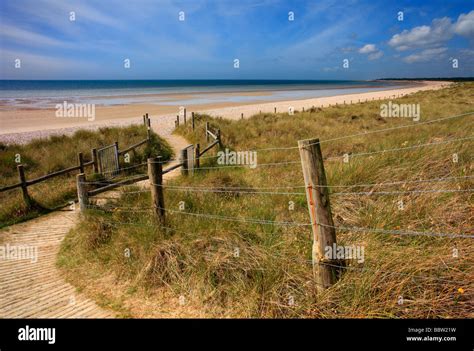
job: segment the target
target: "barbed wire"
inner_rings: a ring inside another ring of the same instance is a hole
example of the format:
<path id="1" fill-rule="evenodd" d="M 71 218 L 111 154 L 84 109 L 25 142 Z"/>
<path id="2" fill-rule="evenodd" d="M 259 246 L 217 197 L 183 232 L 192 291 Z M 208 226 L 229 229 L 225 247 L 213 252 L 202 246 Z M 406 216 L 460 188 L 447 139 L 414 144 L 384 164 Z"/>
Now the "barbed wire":
<path id="1" fill-rule="evenodd" d="M 170 186 L 159 184 L 151 184 L 151 185 L 164 188 L 165 189 L 173 191 L 193 192 L 212 193 L 230 193 L 256 195 L 266 194 L 271 195 L 305 195 L 305 192 L 280 192 L 241 190 L 233 188 L 228 189 L 220 188 L 198 188 L 174 186 Z M 363 192 L 340 192 L 330 193 L 330 195 L 389 195 L 393 194 L 416 193 L 441 193 L 464 192 L 473 192 L 474 189 L 418 189 L 416 190 L 395 191 Z M 147 191 L 138 191 L 142 193 Z"/>
<path id="2" fill-rule="evenodd" d="M 340 192 L 330 193 L 331 196 L 336 195 L 385 195 L 413 193 L 445 193 L 468 192 L 474 192 L 474 189 L 421 189 L 419 190 L 391 191 L 357 192 Z"/>
<path id="3" fill-rule="evenodd" d="M 409 124 L 381 129 L 371 131 L 367 131 L 360 133 L 338 137 L 328 139 L 320 140 L 319 144 L 350 138 L 358 136 L 363 136 L 371 134 L 383 132 L 390 131 L 423 125 L 429 124 L 433 123 L 452 119 L 472 115 L 474 115 L 474 110 L 466 113 L 450 116 L 440 118 L 426 121 L 422 122 L 417 122 L 414 126 L 413 124 Z M 305 140 L 311 140 L 310 138 Z M 319 143 L 314 143 L 315 145 Z"/>
<path id="4" fill-rule="evenodd" d="M 367 271 L 371 272 L 410 277 L 413 279 L 425 279 L 443 282 L 446 283 L 453 283 L 453 280 L 429 276 L 425 276 L 403 272 L 398 272 L 382 270 L 378 268 L 370 268 L 366 266 L 360 267 L 357 266 L 339 265 L 332 263 L 322 261 L 318 262 L 314 262 L 315 264 L 329 266 L 341 269 L 358 271 L 362 272 Z M 196 233 L 182 231 L 175 228 L 158 224 L 135 223 L 127 222 L 107 221 L 108 224 L 117 227 L 120 225 L 129 225 L 141 227 L 159 228 L 172 231 L 176 233 L 191 236 L 196 235 Z M 266 250 L 266 254 L 271 257 L 279 259 L 283 259 L 287 261 L 311 265 L 313 264 L 313 260 L 309 259 L 289 257 L 279 254 L 271 253 Z M 239 256 L 235 257 L 240 259 L 242 257 L 239 253 Z M 232 232 L 236 234 L 240 236 L 238 232 Z M 348 258 L 344 258 L 349 260 Z"/>
<path id="5" fill-rule="evenodd" d="M 447 182 L 474 178 L 473 174 L 465 176 L 460 176 L 442 177 L 426 179 L 407 180 L 399 181 L 375 183 L 371 183 L 347 185 L 311 185 L 315 188 L 345 188 L 386 186 L 413 183 Z M 216 188 L 223 192 L 239 192 L 235 190 L 243 190 L 243 194 L 246 190 L 250 193 L 266 193 L 264 192 L 253 192 L 254 189 L 262 190 L 279 189 L 305 189 L 306 185 L 300 185 L 296 186 L 285 186 L 263 187 L 239 187 L 235 186 L 233 187 L 229 186 Z M 194 191 L 196 188 L 196 191 L 205 190 L 213 190 L 217 187 L 188 186 L 164 185 L 153 184 L 154 186 L 158 186 L 172 190 L 175 189 L 180 189 Z M 128 191 L 122 191 L 121 194 L 128 195 L 126 194 L 147 193 L 151 191 L 147 188 L 146 190 Z M 97 181 L 95 182 L 81 182 L 81 184 L 90 184 L 109 185 L 114 183 Z M 303 192 L 272 192 L 270 193 L 280 194 L 303 195 Z M 135 184 L 125 184 L 120 187 L 139 187 Z M 373 194 L 370 192 L 359 192 L 362 194 Z M 331 193 L 332 195 L 339 194 L 340 192 Z M 354 192 L 350 194 L 358 194 Z"/>
<path id="6" fill-rule="evenodd" d="M 449 143 L 474 139 L 474 135 L 473 137 L 459 138 L 436 142 L 422 144 L 396 148 L 380 150 L 371 152 L 366 152 L 351 154 L 346 154 L 341 156 L 336 156 L 325 158 L 325 160 L 334 160 L 343 158 L 347 155 L 349 158 L 359 156 L 365 156 L 383 153 L 388 152 L 399 151 L 419 148 L 422 147 L 430 146 Z"/>
<path id="7" fill-rule="evenodd" d="M 102 210 L 111 211 L 118 210 L 130 212 L 149 212 L 154 209 L 158 209 L 167 212 L 198 217 L 227 221 L 239 222 L 257 224 L 266 224 L 288 226 L 312 226 L 312 223 L 277 221 L 256 218 L 234 217 L 212 214 L 188 212 L 185 211 L 168 209 L 157 206 L 147 207 L 124 207 L 102 208 L 98 206 L 93 206 L 89 205 L 88 208 L 94 208 Z M 406 231 L 402 230 L 391 230 L 375 228 L 348 227 L 340 226 L 336 226 L 319 223 L 313 223 L 316 225 L 327 227 L 344 231 L 367 232 L 371 232 L 384 234 L 401 235 L 429 236 L 438 237 L 461 238 L 474 238 L 474 235 L 466 234 L 441 233 L 429 232 Z"/>
<path id="8" fill-rule="evenodd" d="M 399 235 L 403 235 L 426 236 L 441 237 L 458 238 L 474 238 L 474 235 L 464 234 L 443 233 L 427 232 L 408 231 L 398 230 L 390 230 L 374 228 L 349 227 L 328 225 L 320 223 L 315 224 L 321 226 L 340 230 L 344 231 L 365 232 L 371 232 L 384 234 Z"/>

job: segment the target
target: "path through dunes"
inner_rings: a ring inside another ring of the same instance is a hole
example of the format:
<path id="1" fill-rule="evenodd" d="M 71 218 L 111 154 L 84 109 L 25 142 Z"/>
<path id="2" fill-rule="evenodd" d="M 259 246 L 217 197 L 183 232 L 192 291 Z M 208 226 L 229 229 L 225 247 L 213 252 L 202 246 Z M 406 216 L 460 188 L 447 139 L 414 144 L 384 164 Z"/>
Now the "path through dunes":
<path id="1" fill-rule="evenodd" d="M 63 279 L 55 264 L 61 241 L 77 222 L 79 217 L 78 205 L 75 212 L 67 207 L 60 211 L 56 211 L 29 221 L 11 226 L 0 231 L 0 246 L 13 248 L 23 246 L 37 249 L 37 261 L 33 262 L 29 259 L 20 260 L 16 259 L 0 259 L 0 318 L 114 318 L 114 313 L 103 309 L 80 293 L 70 284 Z M 152 127 L 155 131 L 159 127 L 162 134 L 173 148 L 176 156 L 180 150 L 189 144 L 180 136 L 171 135 L 171 129 L 152 121 Z M 179 175 L 180 170 L 178 169 L 164 175 L 165 180 Z M 147 186 L 148 181 L 143 181 L 142 185 Z M 169 125 L 168 121 L 164 119 L 163 122 Z M 171 165 L 176 164 L 174 160 Z"/>
<path id="2" fill-rule="evenodd" d="M 1 232 L 2 245 L 36 247 L 37 253 L 37 263 L 30 259 L 16 260 L 0 260 L 0 318 L 99 318 L 114 317 L 111 313 L 106 311 L 76 292 L 74 287 L 64 281 L 55 265 L 56 257 L 61 241 L 76 222 L 78 217 L 78 213 L 67 208 L 62 211 L 57 211 L 41 217 L 19 224 L 14 225 Z"/>

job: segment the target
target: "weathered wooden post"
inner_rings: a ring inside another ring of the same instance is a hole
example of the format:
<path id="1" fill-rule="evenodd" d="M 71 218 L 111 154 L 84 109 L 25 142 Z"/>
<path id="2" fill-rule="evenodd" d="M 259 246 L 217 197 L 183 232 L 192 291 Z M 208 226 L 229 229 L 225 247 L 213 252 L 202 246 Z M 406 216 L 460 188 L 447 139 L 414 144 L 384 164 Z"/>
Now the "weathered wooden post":
<path id="1" fill-rule="evenodd" d="M 302 108 L 302 112 L 305 112 L 305 108 L 303 106 Z"/>
<path id="2" fill-rule="evenodd" d="M 200 144 L 198 144 L 200 143 L 196 144 L 195 149 L 195 167 L 198 168 L 200 167 Z"/>
<path id="3" fill-rule="evenodd" d="M 84 173 L 84 163 L 83 154 L 84 153 L 80 152 L 78 154 L 78 161 L 80 169 L 80 173 Z"/>
<path id="4" fill-rule="evenodd" d="M 188 174 L 190 175 L 194 175 L 195 160 L 195 156 L 194 145 L 190 144 L 186 149 L 187 153 L 187 157 L 188 167 L 187 166 Z"/>
<path id="5" fill-rule="evenodd" d="M 163 192 L 163 178 L 161 156 L 153 158 L 148 158 L 147 162 L 148 168 L 148 174 L 151 192 L 151 196 L 153 211 L 160 223 L 164 225 L 165 223 L 165 208 Z"/>
<path id="6" fill-rule="evenodd" d="M 147 126 L 146 117 L 147 116 L 143 115 L 143 123 L 146 127 Z"/>
<path id="7" fill-rule="evenodd" d="M 21 185 L 22 193 L 23 198 L 27 207 L 27 208 L 31 208 L 33 203 L 32 199 L 29 195 L 27 188 L 27 183 L 23 165 L 19 164 L 21 165 L 17 165 L 17 169 Z"/>
<path id="8" fill-rule="evenodd" d="M 242 112 L 241 114 L 241 119 L 245 118 L 244 117 L 244 114 Z"/>
<path id="9" fill-rule="evenodd" d="M 220 129 L 217 129 L 216 134 L 218 143 L 218 147 L 221 148 L 222 148 L 221 133 Z"/>
<path id="10" fill-rule="evenodd" d="M 184 123 L 186 126 L 186 108 L 184 108 Z"/>
<path id="11" fill-rule="evenodd" d="M 93 173 L 98 173 L 98 161 L 97 150 L 98 149 L 94 148 L 92 149 L 91 150 L 91 155 L 93 163 Z"/>
<path id="12" fill-rule="evenodd" d="M 275 108 L 274 106 L 274 112 L 276 115 L 277 110 L 276 106 Z"/>
<path id="13" fill-rule="evenodd" d="M 195 128 L 195 115 L 193 111 L 192 113 L 192 129 L 194 132 Z"/>
<path id="14" fill-rule="evenodd" d="M 306 190 L 306 194 L 313 235 L 313 247 L 312 251 L 313 273 L 316 279 L 318 291 L 322 291 L 335 283 L 337 279 L 338 267 L 330 266 L 331 263 L 337 266 L 339 262 L 334 256 L 329 258 L 325 256 L 326 248 L 329 247 L 333 248 L 336 243 L 336 235 L 329 200 L 329 191 L 327 185 L 322 155 L 319 142 L 319 139 L 297 141 L 299 148 Z"/>
<path id="15" fill-rule="evenodd" d="M 119 153 L 119 146 L 118 141 L 115 141 L 114 144 L 116 152 Z"/>
<path id="16" fill-rule="evenodd" d="M 88 208 L 89 204 L 89 200 L 86 182 L 86 178 L 84 173 L 79 173 L 76 178 L 77 190 L 80 211 L 83 212 Z"/>
<path id="17" fill-rule="evenodd" d="M 147 127 L 147 140 L 150 141 L 151 139 L 151 127 L 149 124 Z"/>
<path id="18" fill-rule="evenodd" d="M 209 142 L 209 136 L 208 132 L 209 128 L 209 122 L 206 122 L 205 126 L 206 138 L 206 142 Z"/>
<path id="19" fill-rule="evenodd" d="M 179 128 L 180 121 L 179 120 L 179 115 L 177 115 L 176 118 L 176 123 Z"/>
<path id="20" fill-rule="evenodd" d="M 180 163 L 182 163 L 181 173 L 183 176 L 187 176 L 188 174 L 188 159 L 187 148 L 185 148 L 181 150 L 180 155 Z"/>

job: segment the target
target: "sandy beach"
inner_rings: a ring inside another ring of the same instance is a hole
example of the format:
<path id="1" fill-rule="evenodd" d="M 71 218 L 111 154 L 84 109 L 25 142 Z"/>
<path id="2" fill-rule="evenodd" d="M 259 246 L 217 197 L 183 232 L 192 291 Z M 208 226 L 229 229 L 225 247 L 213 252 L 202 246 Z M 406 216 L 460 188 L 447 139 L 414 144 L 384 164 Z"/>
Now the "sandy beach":
<path id="1" fill-rule="evenodd" d="M 169 135 L 174 127 L 174 122 L 179 111 L 180 105 L 136 104 L 115 106 L 97 106 L 95 120 L 89 121 L 85 118 L 78 118 L 56 117 L 56 109 L 13 109 L 0 111 L 0 142 L 7 143 L 24 143 L 34 138 L 45 137 L 55 134 L 70 134 L 79 128 L 94 129 L 104 126 L 117 126 L 140 122 L 143 114 L 148 113 L 153 119 L 153 123 L 158 123 L 158 127 L 163 135 Z M 393 98 L 425 90 L 440 89 L 452 83 L 435 81 L 424 81 L 414 86 L 380 91 L 365 92 L 297 100 L 267 102 L 264 92 L 246 92 L 247 96 L 252 96 L 256 99 L 250 103 L 217 103 L 197 104 L 185 106 L 189 117 L 191 111 L 209 114 L 213 116 L 220 116 L 230 119 L 240 119 L 242 112 L 245 119 L 260 112 L 274 112 L 275 107 L 278 112 L 287 112 L 289 108 L 296 110 L 308 109 L 312 107 L 325 107 L 336 104 L 348 104 L 380 99 Z"/>

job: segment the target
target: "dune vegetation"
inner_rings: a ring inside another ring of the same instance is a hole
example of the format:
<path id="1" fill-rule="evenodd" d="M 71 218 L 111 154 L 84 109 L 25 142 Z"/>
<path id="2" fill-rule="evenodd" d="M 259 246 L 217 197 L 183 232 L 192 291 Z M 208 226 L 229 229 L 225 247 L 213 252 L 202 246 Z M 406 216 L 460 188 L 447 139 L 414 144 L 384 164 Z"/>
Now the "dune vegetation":
<path id="1" fill-rule="evenodd" d="M 204 127 L 206 121 L 221 131 L 224 149 L 257 151 L 259 165 L 255 168 L 218 165 L 215 151 L 206 154 L 194 176 L 172 178 L 164 187 L 166 214 L 165 226 L 157 222 L 150 211 L 150 193 L 133 186 L 124 187 L 120 198 L 109 202 L 103 209 L 89 210 L 79 224 L 64 240 L 58 262 L 67 280 L 104 306 L 114 309 L 123 317 L 158 317 L 369 318 L 465 318 L 474 316 L 474 261 L 473 160 L 474 114 L 465 114 L 474 111 L 474 83 L 458 83 L 440 90 L 421 92 L 392 100 L 393 104 L 420 104 L 421 116 L 418 122 L 408 118 L 381 118 L 380 107 L 389 100 L 298 111 L 294 113 L 259 114 L 247 119 L 232 121 L 198 114 L 195 132 L 189 126 L 181 126 L 175 131 L 191 142 L 206 146 Z M 312 238 L 297 140 L 319 137 L 323 153 L 338 244 L 364 247 L 364 262 L 348 261 L 336 285 L 318 294 L 311 266 Z M 349 162 L 344 162 L 344 154 L 349 154 Z M 393 127 L 401 128 L 378 132 Z"/>
<path id="2" fill-rule="evenodd" d="M 127 127 L 104 127 L 95 131 L 89 130 L 79 130 L 70 136 L 63 135 L 33 140 L 26 144 L 16 144 L 0 145 L 0 167 L 1 181 L 0 188 L 18 183 L 17 165 L 21 163 L 24 167 L 25 173 L 28 180 L 78 165 L 78 153 L 82 152 L 86 162 L 91 160 L 91 149 L 109 145 L 118 140 L 119 147 L 126 147 L 147 138 L 146 129 L 142 126 L 134 125 Z M 36 217 L 57 208 L 66 206 L 68 202 L 74 200 L 77 196 L 75 171 L 28 187 L 28 191 L 33 200 L 33 204 L 29 209 L 22 198 L 21 188 L 17 188 L 0 193 L 0 227 L 5 226 Z M 171 150 L 167 144 L 155 134 L 152 134 L 152 142 L 148 145 L 137 148 L 135 152 L 130 152 L 130 164 L 143 162 L 147 156 L 157 154 L 161 144 L 164 158 L 170 158 Z M 88 167 L 85 172 L 96 178 L 92 173 L 92 168 Z M 138 170 L 130 169 L 127 174 L 132 174 Z"/>

